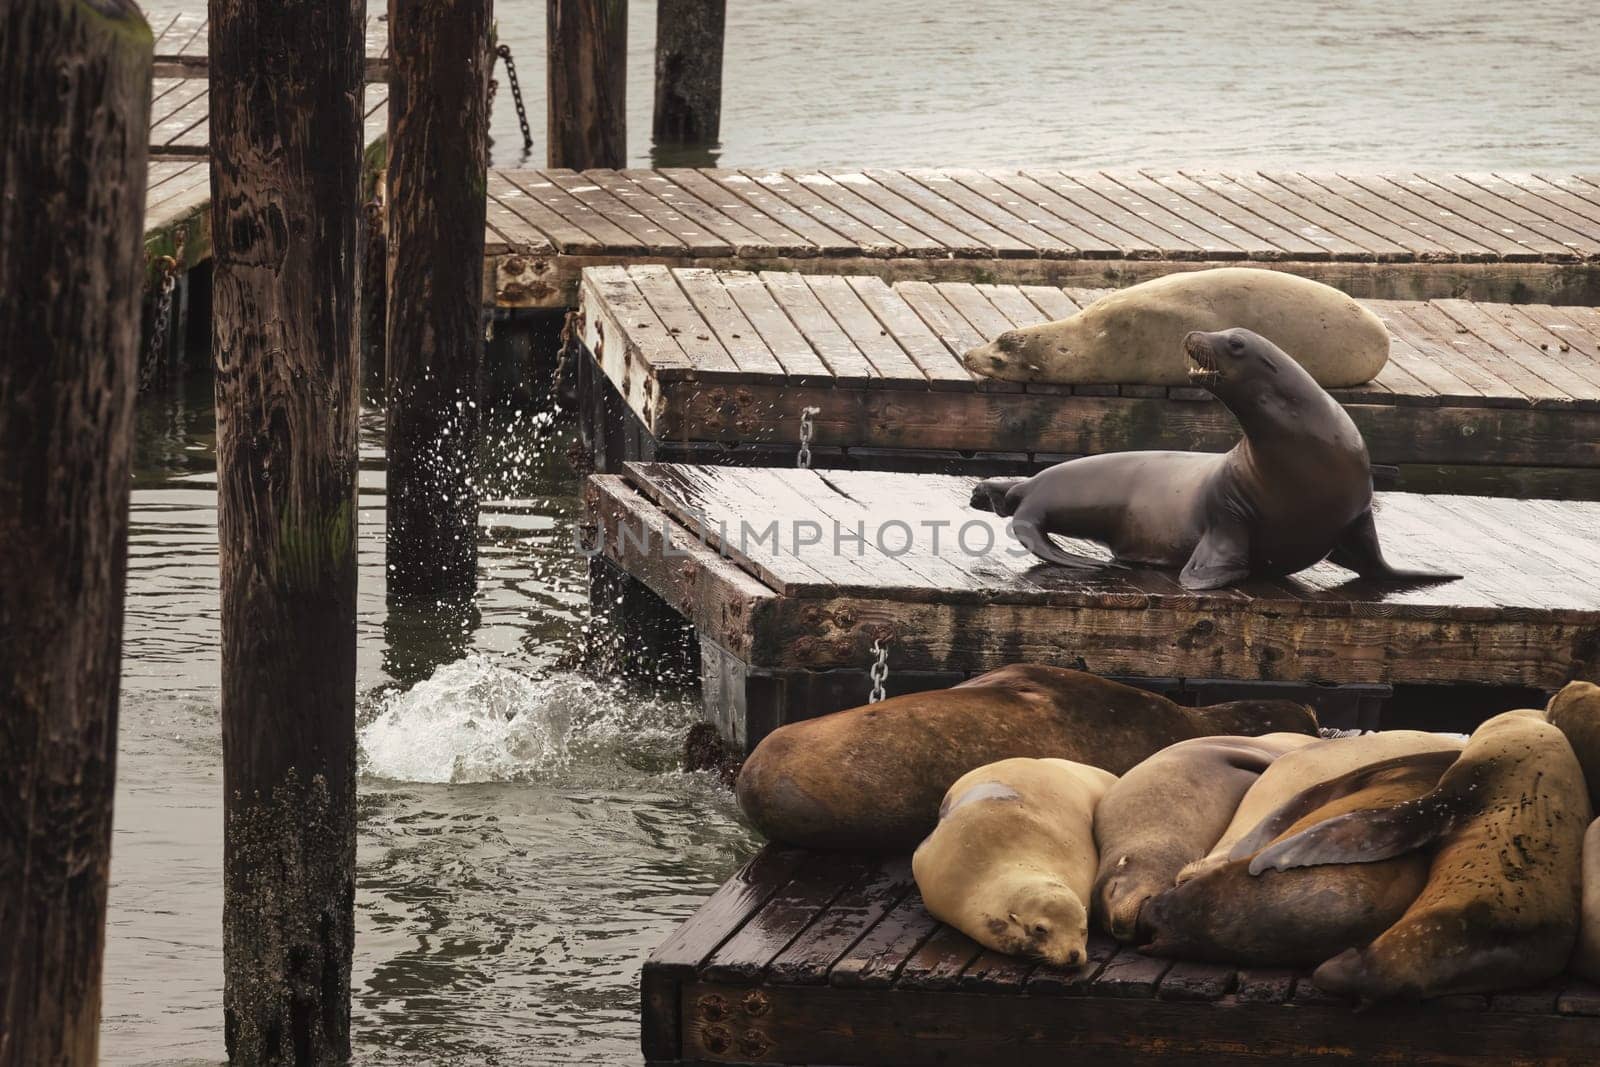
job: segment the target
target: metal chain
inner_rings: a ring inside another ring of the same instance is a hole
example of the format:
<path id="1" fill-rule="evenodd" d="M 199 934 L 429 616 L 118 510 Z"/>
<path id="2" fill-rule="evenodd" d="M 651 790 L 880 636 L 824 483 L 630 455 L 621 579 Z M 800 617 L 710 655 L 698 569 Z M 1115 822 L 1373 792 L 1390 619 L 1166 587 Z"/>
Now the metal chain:
<path id="1" fill-rule="evenodd" d="M 797 465 L 799 469 L 810 469 L 812 458 L 810 443 L 814 435 L 813 417 L 821 411 L 820 407 L 808 406 L 801 411 L 800 436 L 800 446 L 797 458 Z"/>
<path id="2" fill-rule="evenodd" d="M 885 683 L 888 676 L 887 655 L 888 651 L 887 646 L 883 645 L 880 639 L 875 639 L 873 648 L 876 658 L 869 670 L 869 674 L 873 684 L 869 697 L 869 703 L 876 703 L 882 701 L 886 697 Z"/>
<path id="3" fill-rule="evenodd" d="M 515 66 L 509 46 L 501 43 L 496 50 L 496 54 L 505 64 L 508 82 L 511 90 L 523 139 L 523 149 L 525 153 L 532 150 L 533 140 Z"/>
<path id="4" fill-rule="evenodd" d="M 186 231 L 182 227 L 174 233 L 174 254 L 158 257 L 155 262 L 160 278 L 150 344 L 140 368 L 137 391 L 143 393 L 150 387 L 163 360 L 170 326 L 173 297 L 184 247 Z"/>

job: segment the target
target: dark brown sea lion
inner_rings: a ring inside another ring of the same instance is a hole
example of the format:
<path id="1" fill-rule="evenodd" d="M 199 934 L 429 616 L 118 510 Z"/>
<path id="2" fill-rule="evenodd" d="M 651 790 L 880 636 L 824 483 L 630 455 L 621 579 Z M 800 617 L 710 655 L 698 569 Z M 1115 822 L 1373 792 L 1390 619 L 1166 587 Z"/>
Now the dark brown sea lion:
<path id="1" fill-rule="evenodd" d="M 1228 826 L 1243 796 L 1276 758 L 1298 747 L 1316 743 L 1316 737 L 1290 733 L 1258 737 L 1212 736 L 1183 741 L 1161 750 L 1129 770 L 1102 798 L 1095 814 L 1095 834 L 1100 863 L 1092 893 L 1092 913 L 1099 926 L 1121 941 L 1135 940 L 1140 912 L 1146 900 L 1171 887 L 1182 867 L 1204 856 Z"/>
<path id="2" fill-rule="evenodd" d="M 1584 774 L 1593 808 L 1600 812 L 1600 686 L 1586 681 L 1574 681 L 1562 688 L 1548 703 L 1546 713 L 1550 722 L 1564 733 L 1572 747 Z"/>
<path id="3" fill-rule="evenodd" d="M 1317 720 L 1309 708 L 1287 701 L 1242 701 L 1201 708 L 1184 708 L 1160 696 L 1072 669 L 1012 664 L 950 689 L 918 693 L 783 726 L 767 736 L 747 759 L 735 785 L 740 805 L 758 830 L 771 840 L 814 848 L 908 849 L 933 829 L 944 792 L 963 774 L 985 764 L 1015 757 L 1070 759 L 1120 774 L 1171 743 L 1211 734 L 1315 733 Z"/>
<path id="4" fill-rule="evenodd" d="M 1379 863 L 1327 865 L 1252 876 L 1249 871 L 1250 857 L 1263 846 L 1339 815 L 1413 799 L 1431 791 L 1458 754 L 1447 750 L 1398 757 L 1360 768 L 1309 788 L 1285 803 L 1236 846 L 1231 859 L 1151 899 L 1142 929 L 1150 940 L 1141 950 L 1149 954 L 1252 966 L 1311 966 L 1351 946 L 1365 945 L 1393 924 L 1420 893 L 1428 877 L 1429 856 L 1420 850 Z"/>
<path id="5" fill-rule="evenodd" d="M 976 485 L 971 505 L 1011 519 L 1011 531 L 1024 546 L 1045 561 L 1076 568 L 1104 568 L 1106 562 L 1063 550 L 1048 539 L 1050 534 L 1095 540 L 1112 548 L 1114 565 L 1141 564 L 1181 569 L 1180 584 L 1189 589 L 1214 589 L 1249 577 L 1290 575 L 1326 558 L 1365 577 L 1393 581 L 1441 581 L 1460 576 L 1441 572 L 1392 568 L 1383 558 L 1374 522 L 1371 469 L 1364 441 L 1348 414 L 1296 361 L 1260 335 L 1238 328 L 1212 333 L 1189 333 L 1184 342 L 1193 381 L 1215 394 L 1237 418 L 1245 436 L 1226 454 L 1149 451 L 1104 454 L 1063 462 L 1031 477 L 990 479 Z"/>
<path id="6" fill-rule="evenodd" d="M 1412 801 L 1338 816 L 1279 841 L 1251 860 L 1251 873 L 1333 864 L 1376 863 L 1438 843 L 1425 887 L 1403 916 L 1365 949 L 1352 948 L 1320 965 L 1313 977 L 1319 988 L 1365 1000 L 1429 997 L 1535 985 L 1560 974 L 1572 955 L 1579 929 L 1583 837 L 1591 821 L 1591 808 L 1580 765 L 1566 736 L 1537 711 L 1522 710 L 1500 714 L 1481 725 L 1434 790 Z"/>

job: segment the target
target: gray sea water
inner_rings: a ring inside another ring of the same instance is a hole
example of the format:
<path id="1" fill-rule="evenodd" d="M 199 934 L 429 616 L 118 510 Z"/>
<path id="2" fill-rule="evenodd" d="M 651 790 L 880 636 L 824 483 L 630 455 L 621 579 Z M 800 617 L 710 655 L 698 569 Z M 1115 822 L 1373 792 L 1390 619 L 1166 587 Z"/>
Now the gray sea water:
<path id="1" fill-rule="evenodd" d="M 640 959 L 756 846 L 724 790 L 675 768 L 678 741 L 696 709 L 669 693 L 631 693 L 566 668 L 588 617 L 582 569 L 566 537 L 578 486 L 564 459 L 569 429 L 533 404 L 498 411 L 489 438 L 489 497 L 509 502 L 486 507 L 476 617 L 394 617 L 383 604 L 382 420 L 370 412 L 363 429 L 360 663 L 362 766 L 354 1015 L 360 1063 L 628 1064 L 637 1062 L 637 975 Z M 1524 5 L 1468 0 L 1326 4 L 1275 2 L 947 3 L 936 0 L 730 0 L 721 165 L 936 165 L 1426 167 L 1593 170 L 1600 166 L 1600 112 L 1592 103 L 1600 23 L 1583 0 Z M 221 845 L 214 446 L 209 380 L 195 376 L 141 401 L 130 549 L 119 775 L 105 984 L 103 1058 L 111 1064 L 221 1061 Z M 500 0 L 500 34 L 513 46 L 537 133 L 544 115 L 543 3 Z M 647 165 L 654 4 L 634 3 L 630 18 L 630 156 Z M 503 74 L 494 123 L 496 163 L 518 162 L 520 141 Z M 196 1 L 151 0 L 151 21 Z"/>

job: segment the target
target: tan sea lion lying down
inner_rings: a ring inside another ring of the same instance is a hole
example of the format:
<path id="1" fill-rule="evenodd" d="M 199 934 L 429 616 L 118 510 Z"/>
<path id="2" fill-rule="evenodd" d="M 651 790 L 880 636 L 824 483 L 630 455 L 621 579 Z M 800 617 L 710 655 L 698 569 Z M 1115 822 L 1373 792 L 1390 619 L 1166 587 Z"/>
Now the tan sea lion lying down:
<path id="1" fill-rule="evenodd" d="M 908 695 L 780 727 L 762 741 L 746 761 L 735 784 L 739 803 L 756 828 L 770 840 L 814 848 L 911 849 L 934 828 L 945 791 L 968 771 L 1012 757 L 1056 757 L 1086 763 L 1118 775 L 1174 742 L 1211 734 L 1316 733 L 1316 716 L 1303 705 L 1277 700 L 1242 701 L 1201 708 L 1184 708 L 1160 696 L 1072 669 L 1012 664 L 952 688 Z"/>

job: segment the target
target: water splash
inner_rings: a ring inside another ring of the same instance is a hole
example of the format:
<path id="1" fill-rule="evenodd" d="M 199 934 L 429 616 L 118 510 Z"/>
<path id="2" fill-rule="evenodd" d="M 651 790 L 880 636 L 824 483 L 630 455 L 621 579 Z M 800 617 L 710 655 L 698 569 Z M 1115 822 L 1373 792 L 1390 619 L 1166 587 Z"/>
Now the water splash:
<path id="1" fill-rule="evenodd" d="M 388 692 L 369 706 L 370 719 L 359 729 L 360 767 L 366 775 L 390 780 L 431 783 L 558 780 L 582 768 L 585 783 L 593 784 L 608 769 L 662 773 L 677 767 L 684 732 L 697 715 L 688 701 L 631 694 L 621 685 L 566 671 L 535 677 L 511 669 L 480 653 L 440 666 L 429 678 L 406 690 Z"/>

